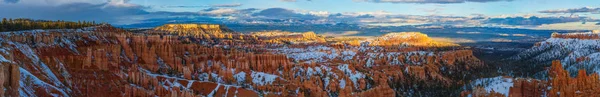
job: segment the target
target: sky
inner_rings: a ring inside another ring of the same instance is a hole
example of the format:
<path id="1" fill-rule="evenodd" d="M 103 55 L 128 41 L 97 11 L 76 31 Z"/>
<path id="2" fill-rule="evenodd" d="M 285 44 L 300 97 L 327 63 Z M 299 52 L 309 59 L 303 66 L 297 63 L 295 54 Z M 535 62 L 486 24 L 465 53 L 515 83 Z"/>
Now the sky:
<path id="1" fill-rule="evenodd" d="M 547 25 L 569 25 L 575 27 L 579 24 L 584 25 L 582 29 L 598 29 L 600 14 L 600 0 L 3 0 L 0 4 L 0 17 L 13 18 L 24 18 L 58 20 L 90 20 L 110 23 L 116 25 L 128 25 L 158 23 L 181 22 L 237 23 L 252 24 L 330 24 L 343 23 L 367 25 L 406 25 L 435 24 L 477 26 L 520 27 L 553 27 Z"/>
<path id="2" fill-rule="evenodd" d="M 425 15 L 456 15 L 465 16 L 474 14 L 497 15 L 531 14 L 541 14 L 537 12 L 539 11 L 557 9 L 564 9 L 600 6 L 600 0 L 514 0 L 510 1 L 498 0 L 472 0 L 475 1 L 488 1 L 486 2 L 476 2 L 450 3 L 391 3 L 381 2 L 387 0 L 373 0 L 369 1 L 351 0 L 298 0 L 294 2 L 279 0 L 205 0 L 198 2 L 198 0 L 170 0 L 169 2 L 165 2 L 162 0 L 131 0 L 132 3 L 140 4 L 146 6 L 171 6 L 175 5 L 182 6 L 210 5 L 227 4 L 242 4 L 239 8 L 282 8 L 299 10 L 320 11 L 324 11 L 336 13 L 347 12 L 365 12 L 384 11 L 396 14 Z M 202 9 L 202 7 L 190 8 L 153 8 L 153 10 L 170 11 L 189 11 L 194 12 Z M 459 0 L 388 0 L 391 1 L 461 1 Z M 600 15 L 593 15 L 596 17 L 600 17 Z"/>

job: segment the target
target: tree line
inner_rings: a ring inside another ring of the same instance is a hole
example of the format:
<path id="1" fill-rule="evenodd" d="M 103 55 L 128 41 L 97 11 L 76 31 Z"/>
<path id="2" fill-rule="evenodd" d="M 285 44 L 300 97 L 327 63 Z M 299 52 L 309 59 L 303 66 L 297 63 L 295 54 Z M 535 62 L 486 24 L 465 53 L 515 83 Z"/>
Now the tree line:
<path id="1" fill-rule="evenodd" d="M 1 22 L 0 23 L 0 32 L 11 31 L 27 30 L 38 29 L 72 29 L 88 27 L 92 26 L 101 25 L 93 21 L 79 21 L 75 22 L 60 20 L 55 21 L 45 20 L 36 20 L 20 18 L 16 19 L 11 19 L 3 18 Z"/>

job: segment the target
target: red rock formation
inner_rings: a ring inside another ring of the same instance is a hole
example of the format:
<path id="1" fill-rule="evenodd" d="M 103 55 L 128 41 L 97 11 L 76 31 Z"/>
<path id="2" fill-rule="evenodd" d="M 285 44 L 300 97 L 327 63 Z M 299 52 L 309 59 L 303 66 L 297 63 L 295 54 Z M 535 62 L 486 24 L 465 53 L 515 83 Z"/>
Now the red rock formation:
<path id="1" fill-rule="evenodd" d="M 594 34 L 578 33 L 570 33 L 564 34 L 554 33 L 550 36 L 553 38 L 557 38 L 572 39 L 580 39 L 585 40 L 596 39 L 600 39 L 600 35 L 598 34 Z"/>
<path id="2" fill-rule="evenodd" d="M 225 32 L 234 32 L 221 25 L 209 24 L 165 24 L 165 25 L 157 27 L 153 30 L 169 32 L 170 34 L 183 35 L 189 35 L 193 36 L 205 34 L 222 34 Z"/>
<path id="3" fill-rule="evenodd" d="M 535 80 L 531 80 L 519 79 L 514 81 L 513 82 L 513 87 L 510 88 L 508 97 L 509 96 L 512 97 L 530 97 L 544 95 L 543 93 L 546 93 L 544 92 L 547 88 L 545 87 L 547 87 L 543 81 Z"/>
<path id="4" fill-rule="evenodd" d="M 553 61 L 553 63 L 549 71 L 550 78 L 551 80 L 549 81 L 551 88 L 548 93 L 549 93 L 548 96 L 553 97 L 579 97 L 583 96 L 583 97 L 596 95 L 600 93 L 600 90 L 598 90 L 600 87 L 600 80 L 598 76 L 596 73 L 589 75 L 586 74 L 585 70 L 580 70 L 578 73 L 577 77 L 573 78 L 570 77 L 568 72 L 562 68 L 560 61 Z"/>
<path id="5" fill-rule="evenodd" d="M 13 65 L 9 63 L 0 63 L 0 96 L 10 97 L 13 96 L 19 96 L 19 92 L 18 90 L 20 86 L 19 83 L 20 77 L 20 73 L 19 68 L 17 65 Z"/>
<path id="6" fill-rule="evenodd" d="M 324 43 L 290 44 L 285 46 L 292 48 L 308 48 L 308 46 L 325 46 L 339 51 L 345 50 L 358 52 L 349 60 L 338 58 L 311 63 L 295 62 L 286 55 L 272 50 L 284 44 L 268 42 L 269 37 L 258 37 L 254 35 L 191 33 L 195 35 L 181 36 L 130 33 L 110 27 L 100 27 L 89 33 L 39 32 L 50 35 L 46 37 L 35 33 L 27 33 L 23 35 L 0 36 L 20 44 L 27 45 L 40 60 L 39 63 L 22 50 L 27 47 L 18 48 L 10 44 L 15 62 L 22 63 L 22 68 L 29 71 L 41 80 L 64 90 L 70 89 L 67 95 L 80 96 L 167 96 L 233 96 L 236 92 L 238 96 L 313 96 L 328 96 L 332 95 L 347 96 L 394 96 L 406 91 L 394 92 L 415 84 L 425 87 L 447 87 L 453 85 L 457 85 L 447 72 L 452 71 L 455 75 L 469 74 L 467 70 L 483 66 L 482 62 L 475 58 L 469 50 L 449 50 L 433 48 L 417 47 L 401 48 L 384 46 L 382 50 L 369 50 L 359 53 L 356 47 L 339 44 L 332 45 Z M 402 53 L 397 56 L 372 58 L 372 66 L 366 66 L 368 53 L 382 54 L 391 53 Z M 323 38 L 311 33 L 300 34 L 300 37 L 319 41 Z M 41 89 L 35 90 L 40 95 L 49 95 L 58 91 L 42 92 L 47 90 Z M 416 51 L 431 51 L 431 54 L 407 54 Z M 48 66 L 50 72 L 42 71 L 41 62 Z M 272 81 L 267 82 L 266 78 L 258 79 L 266 76 L 273 77 Z M 54 74 L 59 81 L 55 81 L 49 74 Z M 332 55 L 334 51 L 322 51 Z M 450 69 L 440 70 L 442 66 Z M 258 73 L 265 74 L 260 76 L 252 73 Z M 309 74 L 309 67 L 313 74 Z M 48 45 L 35 45 L 43 43 Z M 348 66 L 343 68 L 337 66 Z"/>
<path id="7" fill-rule="evenodd" d="M 544 81 L 532 79 L 519 79 L 514 81 L 513 87 L 510 88 L 508 97 L 535 97 L 539 96 L 560 97 L 590 97 L 597 96 L 600 92 L 600 81 L 599 77 L 597 73 L 591 74 L 590 75 L 586 74 L 585 70 L 580 70 L 575 78 L 569 76 L 569 72 L 564 69 L 560 61 L 557 60 L 552 62 L 552 65 L 548 71 L 550 79 L 548 81 Z M 463 96 L 467 94 L 476 94 L 476 92 L 469 93 L 468 91 L 464 91 Z"/>
<path id="8" fill-rule="evenodd" d="M 403 46 L 401 45 L 407 46 L 428 47 L 444 47 L 459 46 L 458 44 L 448 43 L 435 41 L 430 38 L 425 34 L 423 34 L 419 32 L 402 32 L 400 33 L 389 33 L 385 35 L 379 37 L 372 41 L 371 40 L 371 45 L 378 46 Z"/>

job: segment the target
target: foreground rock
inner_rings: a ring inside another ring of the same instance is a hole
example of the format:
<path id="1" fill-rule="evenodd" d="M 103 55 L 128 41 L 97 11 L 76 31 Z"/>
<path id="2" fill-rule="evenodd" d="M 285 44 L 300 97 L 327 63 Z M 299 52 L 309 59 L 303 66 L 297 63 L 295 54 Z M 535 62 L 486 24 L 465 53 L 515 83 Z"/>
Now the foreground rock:
<path id="1" fill-rule="evenodd" d="M 600 91 L 600 81 L 598 73 L 588 74 L 587 75 L 585 70 L 579 70 L 576 77 L 571 77 L 568 71 L 563 68 L 560 61 L 557 60 L 552 62 L 552 64 L 548 71 L 549 80 L 539 80 L 527 78 L 495 78 L 475 81 L 474 85 L 477 85 L 470 91 L 463 91 L 463 96 L 488 97 L 506 96 L 511 97 L 538 97 L 542 96 L 555 97 L 586 97 L 597 96 Z"/>

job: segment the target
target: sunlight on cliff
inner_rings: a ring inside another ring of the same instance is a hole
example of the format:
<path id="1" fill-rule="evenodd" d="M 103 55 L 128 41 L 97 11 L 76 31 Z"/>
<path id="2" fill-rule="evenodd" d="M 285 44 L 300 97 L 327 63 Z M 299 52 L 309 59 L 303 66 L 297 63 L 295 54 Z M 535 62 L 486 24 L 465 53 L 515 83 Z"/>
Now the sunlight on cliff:
<path id="1" fill-rule="evenodd" d="M 401 32 L 399 33 L 389 33 L 382 36 L 378 37 L 371 41 L 371 45 L 378 46 L 393 46 L 398 45 L 409 46 L 430 47 L 442 47 L 459 46 L 458 44 L 443 42 L 436 41 L 429 37 L 425 34 L 418 32 Z"/>

